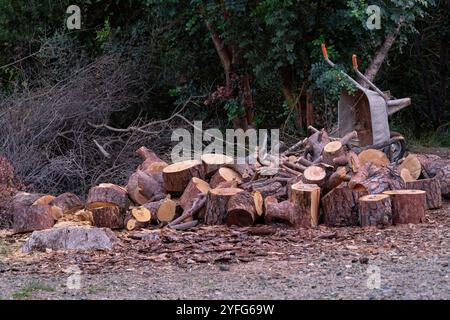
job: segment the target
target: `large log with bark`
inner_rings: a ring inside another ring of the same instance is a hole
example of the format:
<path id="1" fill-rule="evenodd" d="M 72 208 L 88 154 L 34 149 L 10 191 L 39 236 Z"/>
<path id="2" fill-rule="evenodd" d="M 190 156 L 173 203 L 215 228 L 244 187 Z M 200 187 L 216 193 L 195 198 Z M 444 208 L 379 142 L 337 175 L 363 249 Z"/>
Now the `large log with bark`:
<path id="1" fill-rule="evenodd" d="M 357 173 L 351 179 L 349 183 L 350 188 L 360 191 L 365 191 L 369 194 L 377 194 L 381 193 L 386 190 L 391 190 L 404 189 L 405 183 L 401 177 L 395 169 L 388 167 L 374 167 L 369 161 L 363 166 L 361 167 Z"/>
<path id="2" fill-rule="evenodd" d="M 201 156 L 201 160 L 203 163 L 205 175 L 206 177 L 210 177 L 220 168 L 226 165 L 230 165 L 234 163 L 234 159 L 231 157 L 226 155 L 220 154 L 204 154 Z"/>
<path id="3" fill-rule="evenodd" d="M 130 177 L 127 184 L 126 189 L 131 199 L 137 204 L 142 205 L 148 202 L 156 201 L 166 197 L 166 192 L 163 185 L 163 177 L 161 172 L 145 172 L 140 170 L 136 170 Z"/>
<path id="4" fill-rule="evenodd" d="M 293 204 L 297 206 L 298 210 L 298 216 L 296 219 L 296 224 L 306 227 L 314 227 L 318 226 L 319 220 L 320 191 L 320 188 L 316 185 L 310 184 L 297 183 L 291 186 L 290 199 L 289 199 Z"/>
<path id="5" fill-rule="evenodd" d="M 368 195 L 364 196 L 359 199 L 359 205 L 360 223 L 362 227 L 375 226 L 381 228 L 392 225 L 393 221 L 392 215 L 391 200 L 389 196 L 384 194 L 378 194 L 376 195 Z"/>
<path id="6" fill-rule="evenodd" d="M 186 210 L 191 207 L 193 202 L 194 202 L 198 195 L 202 193 L 206 193 L 211 189 L 208 183 L 205 181 L 201 179 L 194 177 L 193 177 L 186 188 L 179 200 L 180 207 L 184 209 L 182 210 Z"/>
<path id="7" fill-rule="evenodd" d="M 50 205 L 40 204 L 36 204 L 38 205 L 22 206 L 13 212 L 13 231 L 16 233 L 22 233 L 52 228 L 55 222 L 54 215 L 54 211 L 55 207 Z"/>
<path id="8" fill-rule="evenodd" d="M 135 152 L 142 158 L 143 162 L 139 167 L 138 169 L 145 172 L 150 173 L 157 172 L 161 172 L 164 168 L 168 166 L 168 164 L 164 161 L 159 158 L 153 151 L 145 147 L 141 147 Z"/>
<path id="9" fill-rule="evenodd" d="M 210 181 L 210 185 L 213 189 L 218 187 L 220 184 L 233 181 L 236 181 L 238 184 L 242 182 L 242 178 L 240 174 L 232 169 L 231 169 L 227 167 L 225 167 L 218 169 L 218 170 L 212 177 Z"/>
<path id="10" fill-rule="evenodd" d="M 90 209 L 109 206 L 117 206 L 123 210 L 127 210 L 129 205 L 129 200 L 126 189 L 116 185 L 108 183 L 104 183 L 90 189 L 88 194 L 87 201 L 87 208 Z"/>
<path id="11" fill-rule="evenodd" d="M 225 219 L 226 225 L 235 225 L 243 227 L 250 226 L 254 224 L 259 215 L 256 210 L 255 201 L 254 197 L 251 193 L 246 191 L 242 191 L 232 196 L 228 202 L 227 209 L 227 213 Z"/>
<path id="12" fill-rule="evenodd" d="M 323 197 L 322 196 L 321 202 L 324 218 L 324 222 L 327 226 L 334 227 L 355 226 L 359 225 L 359 220 L 358 199 L 368 193 L 364 190 L 360 191 L 349 188 L 347 183 L 344 183 L 331 191 Z"/>
<path id="13" fill-rule="evenodd" d="M 406 184 L 406 188 L 416 190 L 422 190 L 426 192 L 426 209 L 434 209 L 442 207 L 442 202 L 441 189 L 440 185 L 439 180 L 435 178 L 425 179 L 408 182 Z"/>
<path id="14" fill-rule="evenodd" d="M 193 177 L 204 179 L 204 171 L 202 162 L 198 160 L 187 160 L 170 165 L 163 169 L 163 175 L 164 187 L 168 192 L 181 193 L 184 191 Z"/>
<path id="15" fill-rule="evenodd" d="M 49 204 L 57 207 L 61 209 L 62 213 L 62 214 L 66 215 L 67 214 L 71 214 L 76 212 L 84 207 L 84 204 L 79 197 L 72 193 L 63 193 L 57 197 L 52 200 Z"/>
<path id="16" fill-rule="evenodd" d="M 93 225 L 97 227 L 101 227 L 113 229 L 119 229 L 123 228 L 124 224 L 124 217 L 122 209 L 118 206 L 114 206 L 108 205 L 110 206 L 91 208 L 92 215 L 93 219 Z"/>
<path id="17" fill-rule="evenodd" d="M 345 154 L 343 146 L 341 142 L 339 141 L 333 141 L 324 146 L 324 148 L 322 154 L 323 158 L 323 162 L 332 165 L 334 165 L 333 159 L 343 156 L 345 157 Z"/>
<path id="18" fill-rule="evenodd" d="M 421 190 L 390 190 L 383 193 L 391 197 L 392 205 L 392 210 L 393 220 L 394 224 L 406 224 L 411 223 L 415 224 L 425 222 L 425 216 L 426 192 Z"/>
<path id="19" fill-rule="evenodd" d="M 431 178 L 435 177 L 439 181 L 441 189 L 441 195 L 447 198 L 450 198 L 450 160 L 445 160 L 435 155 L 417 155 L 417 159 L 418 159 L 422 167 L 422 173 L 425 178 Z"/>
<path id="20" fill-rule="evenodd" d="M 205 224 L 212 225 L 223 224 L 227 213 L 228 206 L 228 202 L 232 196 L 244 191 L 244 190 L 237 188 L 219 188 L 210 190 L 207 195 L 207 202 L 205 215 L 204 220 Z"/>

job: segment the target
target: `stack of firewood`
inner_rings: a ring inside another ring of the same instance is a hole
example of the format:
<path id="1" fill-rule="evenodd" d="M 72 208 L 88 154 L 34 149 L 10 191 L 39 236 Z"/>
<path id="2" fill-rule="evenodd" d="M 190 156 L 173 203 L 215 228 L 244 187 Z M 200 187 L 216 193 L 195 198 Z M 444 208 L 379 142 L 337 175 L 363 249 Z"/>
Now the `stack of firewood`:
<path id="1" fill-rule="evenodd" d="M 182 230 L 188 229 L 200 223 L 211 225 L 222 224 L 242 226 L 249 226 L 259 223 L 282 222 L 293 226 L 314 227 L 321 223 L 331 226 L 375 226 L 382 227 L 393 224 L 424 222 L 426 209 L 439 208 L 442 204 L 441 195 L 450 196 L 450 161 L 431 155 L 410 155 L 393 164 L 381 150 L 354 147 L 353 143 L 357 138 L 357 132 L 352 132 L 339 139 L 330 137 L 325 130 L 314 130 L 313 134 L 286 151 L 278 159 L 276 170 L 267 165 L 268 156 L 256 163 L 237 164 L 234 159 L 224 155 L 204 154 L 201 159 L 168 164 L 147 148 L 142 147 L 136 152 L 144 161 L 130 177 L 126 186 L 103 184 L 90 188 L 85 204 L 75 195 L 68 193 L 55 197 L 49 195 L 18 193 L 12 201 L 11 209 L 14 214 L 13 228 L 17 233 L 50 228 L 58 221 L 82 221 L 98 227 L 133 230 L 151 227 L 166 227 Z"/>

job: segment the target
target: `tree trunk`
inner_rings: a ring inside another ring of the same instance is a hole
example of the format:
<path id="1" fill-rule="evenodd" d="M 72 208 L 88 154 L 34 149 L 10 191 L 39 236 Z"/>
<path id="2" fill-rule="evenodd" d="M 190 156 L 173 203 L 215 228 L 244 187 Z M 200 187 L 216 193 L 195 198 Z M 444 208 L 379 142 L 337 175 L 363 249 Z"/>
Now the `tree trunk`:
<path id="1" fill-rule="evenodd" d="M 408 182 L 406 184 L 406 188 L 416 190 L 422 190 L 426 192 L 426 209 L 434 209 L 442 207 L 442 202 L 441 189 L 439 181 L 435 177 L 430 179 L 426 179 Z"/>
<path id="2" fill-rule="evenodd" d="M 89 191 L 87 199 L 87 208 L 90 209 L 109 206 L 117 206 L 123 210 L 127 210 L 129 205 L 129 201 L 127 193 L 125 189 L 119 186 L 112 184 L 99 184 L 101 185 L 91 188 Z"/>
<path id="3" fill-rule="evenodd" d="M 383 193 L 391 197 L 392 204 L 393 224 L 406 224 L 411 223 L 415 224 L 425 222 L 425 216 L 426 192 L 421 190 L 390 190 Z"/>
<path id="4" fill-rule="evenodd" d="M 223 224 L 226 216 L 228 202 L 231 198 L 233 196 L 245 190 L 234 188 L 225 188 L 223 189 L 213 189 L 208 192 L 206 210 L 204 219 L 206 224 L 210 225 L 214 225 Z"/>
<path id="5" fill-rule="evenodd" d="M 235 225 L 242 227 L 249 226 L 253 225 L 258 217 L 255 206 L 255 200 L 251 193 L 244 191 L 238 193 L 230 198 L 228 202 L 227 208 L 227 213 L 225 219 L 226 224 L 230 226 Z"/>
<path id="6" fill-rule="evenodd" d="M 118 206 L 106 206 L 104 207 L 96 207 L 91 209 L 93 220 L 93 225 L 97 227 L 101 227 L 113 229 L 119 229 L 123 228 L 124 224 L 124 217 L 122 213 L 122 209 Z"/>
<path id="7" fill-rule="evenodd" d="M 18 207 L 18 210 L 13 212 L 13 229 L 15 233 L 23 233 L 52 228 L 55 222 L 53 210 L 54 210 L 54 207 L 50 205 L 39 205 L 23 206 Z"/>
<path id="8" fill-rule="evenodd" d="M 391 201 L 390 196 L 381 194 L 376 195 L 369 195 L 359 198 L 359 206 L 360 222 L 362 227 L 374 226 L 382 228 L 393 224 L 392 214 Z"/>
<path id="9" fill-rule="evenodd" d="M 317 227 L 319 220 L 320 190 L 319 186 L 312 184 L 308 184 L 298 183 L 291 186 L 290 199 L 289 199 L 292 203 L 298 207 L 298 223 L 296 224 L 306 227 Z"/>
<path id="10" fill-rule="evenodd" d="M 131 199 L 137 204 L 142 205 L 148 202 L 158 200 L 166 197 L 166 192 L 163 185 L 163 177 L 161 172 L 155 172 L 151 173 L 138 170 L 130 176 L 127 184 L 126 189 Z"/>
<path id="11" fill-rule="evenodd" d="M 322 208 L 324 216 L 324 223 L 330 227 L 334 227 L 355 226 L 359 225 L 359 220 L 358 199 L 362 196 L 368 193 L 364 191 L 351 190 L 345 183 L 331 191 L 321 199 Z"/>
<path id="12" fill-rule="evenodd" d="M 223 167 L 218 170 L 213 176 L 210 181 L 210 185 L 213 189 L 217 187 L 220 184 L 224 182 L 232 181 L 236 181 L 241 184 L 242 180 L 241 175 L 235 171 L 229 168 Z"/>
<path id="13" fill-rule="evenodd" d="M 233 164 L 235 160 L 231 157 L 221 154 L 203 154 L 201 157 L 203 164 L 205 175 L 207 177 L 211 177 L 218 169 L 227 164 Z"/>
<path id="14" fill-rule="evenodd" d="M 163 169 L 163 174 L 164 188 L 169 192 L 182 193 L 188 185 L 192 178 L 195 177 L 202 179 L 204 179 L 204 175 L 202 162 L 198 160 L 188 160 L 176 163 L 175 163 Z"/>
<path id="15" fill-rule="evenodd" d="M 399 174 L 394 170 L 388 167 L 376 168 L 370 167 L 370 165 L 366 164 L 367 166 L 361 167 L 366 169 L 369 165 L 369 177 L 360 180 L 354 178 L 358 175 L 354 175 L 348 185 L 353 189 L 360 191 L 365 191 L 369 194 L 377 194 L 381 193 L 386 190 L 393 190 L 404 189 L 405 183 Z"/>
<path id="16" fill-rule="evenodd" d="M 195 177 L 193 178 L 192 178 L 185 190 L 179 200 L 180 207 L 184 210 L 186 210 L 192 206 L 192 204 L 200 193 L 207 193 L 210 189 L 210 188 L 209 184 L 205 181 Z"/>

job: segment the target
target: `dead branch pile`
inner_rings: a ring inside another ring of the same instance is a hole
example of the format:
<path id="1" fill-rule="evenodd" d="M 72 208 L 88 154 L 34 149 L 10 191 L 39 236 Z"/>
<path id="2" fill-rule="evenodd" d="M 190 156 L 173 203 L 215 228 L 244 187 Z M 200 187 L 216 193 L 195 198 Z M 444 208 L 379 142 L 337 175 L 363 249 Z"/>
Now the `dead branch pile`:
<path id="1" fill-rule="evenodd" d="M 439 208 L 442 204 L 441 195 L 449 196 L 450 162 L 435 156 L 410 154 L 396 163 L 391 163 L 382 151 L 367 148 L 357 154 L 352 142 L 358 138 L 356 132 L 352 132 L 339 139 L 329 137 L 326 131 L 317 131 L 294 147 L 304 146 L 302 151 L 293 152 L 294 148 L 289 149 L 281 155 L 279 170 L 269 176 L 261 174 L 268 171 L 258 161 L 254 164 L 236 164 L 229 156 L 213 154 L 203 154 L 200 160 L 191 160 L 169 164 L 148 148 L 142 147 L 136 151 L 142 162 L 130 176 L 125 186 L 109 183 L 101 183 L 90 189 L 85 203 L 72 193 L 65 193 L 57 197 L 41 194 L 17 193 L 11 203 L 11 209 L 14 214 L 13 228 L 17 233 L 50 228 L 65 221 L 77 221 L 99 227 L 133 230 L 144 228 L 165 227 L 183 231 L 202 223 L 208 225 L 228 224 L 244 227 L 260 223 L 282 222 L 297 227 L 316 227 L 320 222 L 332 227 L 347 226 L 370 226 L 383 227 L 394 224 L 417 223 L 425 222 L 425 209 Z"/>

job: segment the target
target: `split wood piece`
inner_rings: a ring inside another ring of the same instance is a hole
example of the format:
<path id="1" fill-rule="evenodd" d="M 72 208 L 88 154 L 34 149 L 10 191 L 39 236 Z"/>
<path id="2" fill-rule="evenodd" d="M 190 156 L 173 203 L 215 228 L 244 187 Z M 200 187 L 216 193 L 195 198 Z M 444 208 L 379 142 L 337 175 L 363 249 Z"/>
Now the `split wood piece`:
<path id="1" fill-rule="evenodd" d="M 441 188 L 441 193 L 443 197 L 450 198 L 450 160 L 445 160 L 437 156 L 433 155 L 416 155 L 421 164 L 422 168 L 422 174 L 427 178 L 431 178 L 435 177 L 439 181 Z"/>
<path id="2" fill-rule="evenodd" d="M 141 229 L 146 228 L 150 225 L 149 224 L 148 222 L 140 222 L 135 219 L 131 217 L 127 217 L 125 220 L 125 228 L 129 231 L 137 230 Z"/>
<path id="3" fill-rule="evenodd" d="M 198 160 L 187 160 L 170 165 L 163 169 L 163 173 L 164 189 L 170 192 L 182 193 L 188 185 L 192 178 L 195 177 L 202 179 L 204 179 L 204 174 L 202 162 Z"/>
<path id="4" fill-rule="evenodd" d="M 183 212 L 180 217 L 177 218 L 170 223 L 169 222 L 169 226 L 173 226 L 181 223 L 189 219 L 193 219 L 193 217 L 197 215 L 198 217 L 203 216 L 204 216 L 204 209 L 206 204 L 207 196 L 206 198 L 207 193 L 202 193 L 197 195 L 197 196 L 193 201 L 190 207 L 183 211 Z M 203 214 L 200 213 L 202 210 Z"/>
<path id="5" fill-rule="evenodd" d="M 186 210 L 192 206 L 192 204 L 200 193 L 207 193 L 210 189 L 210 188 L 209 184 L 205 181 L 201 179 L 194 177 L 193 177 L 186 188 L 179 200 L 180 207 L 184 210 Z"/>
<path id="6" fill-rule="evenodd" d="M 120 209 L 127 210 L 129 205 L 129 201 L 127 191 L 123 188 L 119 186 L 113 184 L 105 183 L 90 189 L 88 194 L 87 201 L 87 208 L 91 209 L 109 206 L 118 206 Z"/>
<path id="7" fill-rule="evenodd" d="M 93 220 L 93 225 L 96 227 L 100 227 L 114 229 L 119 229 L 123 228 L 124 224 L 124 217 L 122 213 L 122 209 L 118 206 L 114 205 L 113 206 L 109 206 L 101 207 L 96 207 L 91 209 Z"/>
<path id="8" fill-rule="evenodd" d="M 242 182 L 242 178 L 240 174 L 237 172 L 231 169 L 226 167 L 222 167 L 214 174 L 210 181 L 210 185 L 213 189 L 217 187 L 220 183 L 232 181 L 236 181 L 240 184 Z"/>
<path id="9" fill-rule="evenodd" d="M 409 154 L 398 167 L 399 172 L 401 173 L 403 169 L 407 169 L 409 172 L 412 179 L 415 180 L 419 179 L 422 169 L 420 162 L 417 157 L 417 156 L 413 154 Z"/>
<path id="10" fill-rule="evenodd" d="M 442 202 L 441 189 L 439 180 L 435 178 L 425 179 L 408 182 L 406 184 L 406 189 L 422 190 L 426 192 L 426 209 L 434 209 L 442 207 Z"/>
<path id="11" fill-rule="evenodd" d="M 144 162 L 139 166 L 140 171 L 141 170 L 149 173 L 154 172 L 161 172 L 164 168 L 168 166 L 168 164 L 164 161 L 159 158 L 153 151 L 145 147 L 140 147 L 136 152 L 141 158 Z"/>
<path id="12" fill-rule="evenodd" d="M 359 225 L 358 199 L 363 196 L 368 194 L 364 191 L 360 191 L 354 190 L 348 187 L 346 182 L 332 190 L 321 199 L 321 205 L 323 212 L 325 226 L 336 227 L 355 226 Z"/>
<path id="13" fill-rule="evenodd" d="M 75 220 L 77 221 L 84 222 L 89 222 L 92 226 L 93 222 L 93 219 L 92 212 L 88 210 L 86 210 L 82 209 L 84 210 L 80 210 L 74 213 Z"/>
<path id="14" fill-rule="evenodd" d="M 138 170 L 130 176 L 127 184 L 126 189 L 131 199 L 137 204 L 142 205 L 148 202 L 159 200 L 166 197 L 166 192 L 163 186 L 163 177 L 161 172 L 155 172 L 151 173 Z"/>
<path id="15" fill-rule="evenodd" d="M 393 221 L 392 215 L 391 200 L 389 195 L 383 194 L 377 194 L 375 195 L 370 195 L 364 196 L 359 199 L 359 205 L 360 223 L 362 227 L 375 226 L 381 228 L 392 225 Z"/>
<path id="16" fill-rule="evenodd" d="M 406 224 L 411 223 L 415 224 L 425 222 L 425 216 L 426 192 L 422 190 L 390 190 L 383 193 L 391 197 L 392 206 L 393 224 Z"/>
<path id="17" fill-rule="evenodd" d="M 399 170 L 399 173 L 401 177 L 405 183 L 409 182 L 416 181 L 415 177 L 414 179 L 410 172 L 407 168 L 401 168 L 403 169 Z"/>
<path id="18" fill-rule="evenodd" d="M 204 170 L 206 178 L 207 177 L 209 177 L 214 173 L 221 167 L 225 165 L 233 164 L 235 160 L 231 157 L 226 155 L 220 154 L 204 154 L 201 156 L 201 160 L 203 163 Z"/>
<path id="19" fill-rule="evenodd" d="M 162 200 L 145 204 L 144 207 L 150 211 L 151 215 L 151 221 L 158 221 L 164 224 L 170 223 L 175 218 L 176 214 L 176 209 L 177 205 L 176 202 L 168 198 Z"/>
<path id="20" fill-rule="evenodd" d="M 76 212 L 84 207 L 83 203 L 79 197 L 72 193 L 63 193 L 57 197 L 52 200 L 49 204 L 57 207 L 61 209 L 63 215 L 64 214 L 71 214 Z"/>
<path id="21" fill-rule="evenodd" d="M 330 165 L 335 165 L 333 161 L 336 158 L 343 156 L 345 157 L 345 155 L 342 143 L 339 141 L 333 141 L 325 145 L 322 153 L 323 161 L 324 162 Z"/>
<path id="22" fill-rule="evenodd" d="M 317 185 L 310 184 L 297 183 L 291 186 L 290 199 L 289 199 L 293 204 L 297 206 L 298 210 L 297 224 L 306 227 L 317 227 L 319 222 L 320 189 Z"/>
<path id="23" fill-rule="evenodd" d="M 262 216 L 264 212 L 264 199 L 262 195 L 259 191 L 255 191 L 251 193 L 254 200 L 254 202 L 256 213 L 258 216 Z"/>
<path id="24" fill-rule="evenodd" d="M 292 202 L 285 200 L 287 201 L 278 202 L 277 198 L 273 196 L 269 196 L 264 199 L 265 205 L 265 214 L 264 218 L 267 223 L 271 223 L 280 222 L 288 224 L 294 226 L 296 226 L 298 222 L 298 209 Z"/>
<path id="25" fill-rule="evenodd" d="M 54 207 L 49 205 L 38 204 L 36 205 L 28 206 L 19 208 L 18 210 L 13 212 L 13 233 L 22 233 L 35 231 L 40 230 L 48 229 L 53 227 L 55 222 L 54 215 Z"/>
<path id="26" fill-rule="evenodd" d="M 367 162 L 362 166 L 356 169 L 355 173 L 351 178 L 349 182 L 349 187 L 353 189 L 365 189 L 365 187 L 360 185 L 362 182 L 369 178 L 369 174 L 372 166 L 372 162 Z"/>
<path id="27" fill-rule="evenodd" d="M 353 172 L 353 173 L 357 173 L 361 167 L 362 166 L 358 156 L 353 150 L 349 150 L 347 154 L 348 164 Z"/>
<path id="28" fill-rule="evenodd" d="M 378 194 L 384 191 L 389 190 L 405 189 L 405 183 L 396 170 L 389 167 L 381 167 L 377 168 L 370 165 L 370 161 L 363 167 L 366 171 L 368 165 L 368 177 L 365 179 L 357 181 L 356 176 L 358 176 L 360 172 L 359 172 L 353 177 L 349 183 L 350 187 L 356 190 L 365 191 L 369 194 Z"/>
<path id="29" fill-rule="evenodd" d="M 323 186 L 326 176 L 326 172 L 322 167 L 316 166 L 310 166 L 303 172 L 302 181 L 306 184 L 315 184 L 319 186 Z"/>
<path id="30" fill-rule="evenodd" d="M 42 204 L 47 205 L 49 205 L 55 198 L 55 196 L 51 195 L 45 195 L 39 198 L 35 201 L 34 201 L 32 205 Z"/>
<path id="31" fill-rule="evenodd" d="M 385 153 L 379 150 L 373 149 L 368 149 L 359 153 L 358 157 L 361 163 L 363 166 L 366 162 L 370 162 L 376 166 L 387 166 L 391 163 Z"/>
<path id="32" fill-rule="evenodd" d="M 205 216 L 204 218 L 205 224 L 214 225 L 223 224 L 226 216 L 228 202 L 232 196 L 244 191 L 244 190 L 237 188 L 217 188 L 209 191 L 207 195 L 207 200 Z"/>
<path id="33" fill-rule="evenodd" d="M 227 213 L 225 219 L 225 223 L 230 226 L 232 225 L 236 225 L 241 227 L 250 226 L 254 224 L 259 215 L 257 214 L 255 206 L 255 200 L 251 193 L 244 191 L 236 194 L 229 199 L 227 207 Z"/>

